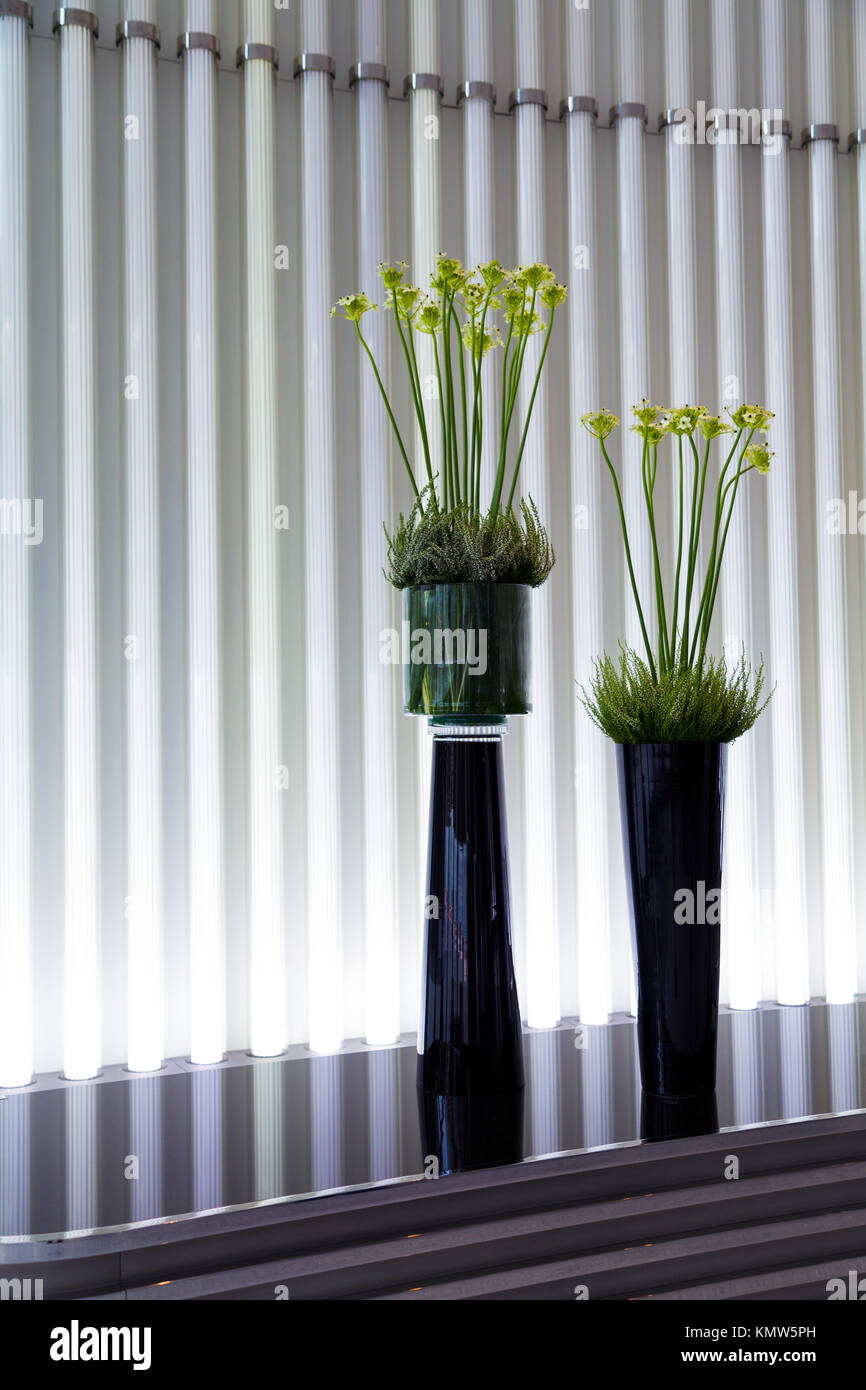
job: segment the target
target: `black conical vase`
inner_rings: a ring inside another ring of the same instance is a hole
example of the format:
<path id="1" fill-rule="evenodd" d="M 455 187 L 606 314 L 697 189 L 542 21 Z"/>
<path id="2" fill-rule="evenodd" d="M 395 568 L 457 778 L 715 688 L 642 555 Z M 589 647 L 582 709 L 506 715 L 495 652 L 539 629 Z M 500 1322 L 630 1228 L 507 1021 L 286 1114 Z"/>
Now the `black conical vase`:
<path id="1" fill-rule="evenodd" d="M 659 1124 L 656 1099 L 688 1103 L 690 1131 L 713 1128 L 713 1107 L 702 1104 L 715 1092 L 720 950 L 720 923 L 726 746 L 719 743 L 646 743 L 617 745 L 621 813 L 631 909 L 637 984 L 637 1028 L 642 1086 L 655 1118 L 649 1138 L 683 1122 L 679 1106 L 661 1108 L 673 1118 Z"/>
<path id="2" fill-rule="evenodd" d="M 434 728 L 424 973 L 417 1081 L 421 1135 L 425 1156 L 435 1156 L 442 1174 L 520 1160 L 522 1152 L 524 1074 L 521 1023 L 512 956 L 508 862 L 502 754 L 503 720 L 499 726 Z"/>

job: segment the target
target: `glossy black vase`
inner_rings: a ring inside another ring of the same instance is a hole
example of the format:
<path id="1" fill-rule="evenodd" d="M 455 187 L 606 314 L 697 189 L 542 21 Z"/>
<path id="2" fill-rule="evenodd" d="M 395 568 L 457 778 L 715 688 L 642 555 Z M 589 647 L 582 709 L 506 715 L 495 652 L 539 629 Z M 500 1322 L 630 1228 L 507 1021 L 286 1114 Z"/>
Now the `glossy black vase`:
<path id="1" fill-rule="evenodd" d="M 524 1074 L 521 1023 L 512 956 L 506 816 L 505 811 L 501 727 L 434 729 L 424 974 L 417 1080 L 422 1143 L 425 1155 L 436 1156 L 441 1174 L 519 1160 L 522 1156 Z"/>
<path id="2" fill-rule="evenodd" d="M 617 745 L 621 810 L 637 979 L 637 1027 L 642 1087 L 649 1097 L 688 1101 L 712 1096 L 715 1089 L 720 950 L 720 924 L 726 747 L 722 744 L 675 743 Z M 698 1106 L 708 1128 L 712 1128 L 712 1111 Z M 665 1128 L 657 1119 L 658 1106 L 649 1106 L 656 1119 L 652 1129 Z"/>

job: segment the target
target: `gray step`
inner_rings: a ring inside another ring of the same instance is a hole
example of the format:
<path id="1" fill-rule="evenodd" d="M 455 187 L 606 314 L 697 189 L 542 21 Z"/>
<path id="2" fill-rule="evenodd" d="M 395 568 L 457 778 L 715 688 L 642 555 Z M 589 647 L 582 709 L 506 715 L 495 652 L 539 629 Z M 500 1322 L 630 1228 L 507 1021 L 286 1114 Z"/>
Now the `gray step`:
<path id="1" fill-rule="evenodd" d="M 412 1232 L 373 1243 L 347 1245 L 335 1250 L 269 1261 L 249 1266 L 130 1288 L 131 1299 L 273 1298 L 275 1286 L 285 1286 L 291 1297 L 301 1299 L 372 1297 L 381 1291 L 509 1267 L 602 1250 L 614 1250 L 615 1256 L 697 1232 L 748 1226 L 807 1213 L 845 1208 L 865 1199 L 866 1163 L 855 1163 L 727 1182 L 723 1180 L 690 1188 L 525 1214 L 483 1222 L 470 1222 L 426 1232 Z"/>

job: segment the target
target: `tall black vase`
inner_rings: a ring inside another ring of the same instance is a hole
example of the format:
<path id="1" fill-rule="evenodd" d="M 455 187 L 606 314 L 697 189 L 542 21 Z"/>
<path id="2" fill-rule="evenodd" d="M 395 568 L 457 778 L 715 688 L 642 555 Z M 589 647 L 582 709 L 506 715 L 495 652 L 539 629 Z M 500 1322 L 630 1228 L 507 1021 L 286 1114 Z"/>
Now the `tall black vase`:
<path id="1" fill-rule="evenodd" d="M 437 1158 L 441 1174 L 519 1160 L 522 1156 L 524 1074 L 521 1023 L 512 954 L 506 817 L 505 811 L 501 724 L 495 727 L 434 728 L 424 974 L 417 1080 L 423 1152 Z"/>
<path id="2" fill-rule="evenodd" d="M 621 812 L 631 906 L 637 981 L 637 1025 L 642 1087 L 652 1097 L 681 1100 L 710 1097 L 715 1089 L 720 950 L 720 923 L 726 746 L 718 743 L 649 743 L 617 746 Z"/>

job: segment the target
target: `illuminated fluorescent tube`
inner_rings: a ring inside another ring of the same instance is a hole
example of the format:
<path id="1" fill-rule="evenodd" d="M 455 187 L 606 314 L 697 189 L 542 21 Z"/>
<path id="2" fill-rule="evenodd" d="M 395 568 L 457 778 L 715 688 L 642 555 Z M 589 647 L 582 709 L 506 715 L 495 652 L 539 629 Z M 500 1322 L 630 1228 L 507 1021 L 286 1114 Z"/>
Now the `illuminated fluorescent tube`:
<path id="1" fill-rule="evenodd" d="M 493 83 L 493 57 L 492 0 L 462 0 L 462 59 L 465 78 L 457 93 L 462 109 L 464 165 L 464 260 L 470 268 L 491 261 L 496 254 L 494 222 L 494 137 L 496 92 Z M 492 494 L 496 463 L 496 437 L 493 429 L 486 429 L 482 438 L 481 483 L 482 500 Z M 482 365 L 482 388 L 484 400 L 488 403 L 489 418 L 497 419 L 499 378 L 492 355 Z"/>
<path id="2" fill-rule="evenodd" d="M 299 15 L 300 54 L 295 65 L 301 86 L 301 203 L 303 228 L 304 438 L 306 530 L 307 846 L 308 1040 L 312 1051 L 331 1052 L 339 1047 L 343 1038 L 341 922 L 340 781 L 338 765 L 339 721 L 336 699 L 322 697 L 339 646 L 337 633 L 336 514 L 333 330 L 329 312 L 335 298 L 333 278 L 333 117 L 330 0 L 302 0 Z"/>
<path id="3" fill-rule="evenodd" d="M 785 0 L 765 0 L 761 7 L 762 108 L 780 113 L 762 147 L 765 400 L 775 414 L 771 438 L 779 464 L 773 475 L 773 504 L 768 516 L 769 603 L 772 664 L 769 683 L 776 688 L 767 716 L 772 739 L 774 870 L 774 914 L 776 925 L 776 998 L 782 1004 L 799 1005 L 809 1001 L 807 911 L 805 873 L 806 855 L 796 521 L 796 495 L 790 182 L 789 140 L 775 124 L 787 110 L 787 45 Z"/>
<path id="4" fill-rule="evenodd" d="M 398 837 L 395 729 L 395 685 L 379 659 L 381 631 L 395 626 L 395 602 L 389 586 L 383 581 L 381 543 L 383 521 L 392 516 L 391 431 L 368 361 L 360 361 L 360 425 L 358 438 L 362 531 L 361 539 L 364 666 L 363 706 L 364 738 L 365 1039 L 370 1045 L 395 1043 L 399 1033 L 398 890 L 393 849 Z M 385 0 L 356 0 L 356 65 L 352 71 L 358 126 L 358 285 L 375 303 L 379 297 L 378 264 L 388 260 L 388 83 Z M 377 362 L 387 362 L 387 325 L 384 314 L 372 314 L 364 326 Z"/>
<path id="5" fill-rule="evenodd" d="M 645 126 L 643 39 L 643 0 L 616 0 L 617 57 L 616 62 L 616 103 L 609 116 L 616 124 L 619 249 L 620 353 L 620 413 L 623 422 L 622 447 L 623 500 L 631 531 L 631 546 L 638 591 L 642 596 L 653 591 L 650 538 L 644 519 L 641 477 L 642 442 L 630 432 L 632 407 L 650 395 L 649 346 L 647 291 Z M 628 643 L 640 652 L 644 646 L 627 576 L 625 591 L 625 628 Z M 652 641 L 653 629 L 647 614 L 647 625 Z"/>
<path id="6" fill-rule="evenodd" d="M 823 859 L 823 928 L 826 999 L 836 1005 L 852 1001 L 856 979 L 855 918 L 853 896 L 853 820 L 843 546 L 839 536 L 830 534 L 826 525 L 827 504 L 833 499 L 843 497 L 843 460 L 837 204 L 836 131 L 833 121 L 835 93 L 834 52 L 835 36 L 834 7 L 830 0 L 806 0 L 806 50 L 809 126 L 807 130 L 811 213 L 812 355 L 815 457 L 818 630 L 817 668 L 820 700 L 819 730 Z"/>
<path id="7" fill-rule="evenodd" d="M 163 893 L 160 652 L 159 453 L 156 170 L 157 151 L 156 72 L 159 37 L 152 0 L 126 0 L 125 19 L 116 32 L 123 63 L 123 206 L 125 303 L 124 390 L 126 537 L 126 632 L 124 645 L 127 686 L 127 1058 L 130 1071 L 153 1071 L 162 1067 L 164 1006 L 162 974 Z"/>
<path id="8" fill-rule="evenodd" d="M 97 17 L 86 10 L 63 8 L 55 21 L 60 43 L 60 156 L 62 408 L 62 442 L 64 509 L 64 860 L 65 884 L 64 981 L 64 1075 L 75 1080 L 97 1075 L 101 1051 L 101 998 L 99 932 L 97 737 L 96 553 L 95 491 L 96 445 L 94 296 L 95 286 L 93 118 L 94 45 Z"/>
<path id="9" fill-rule="evenodd" d="M 184 65 L 185 140 L 186 374 L 187 537 L 189 808 L 189 1056 L 195 1064 L 217 1063 L 224 1055 L 226 1034 L 223 835 L 222 722 L 220 678 L 219 509 L 219 378 L 217 316 L 217 143 L 216 114 L 217 76 L 216 0 L 186 0 L 186 30 L 179 43 Z"/>
<path id="10" fill-rule="evenodd" d="M 581 417 L 598 406 L 599 387 L 597 357 L 598 325 L 597 278 L 599 243 L 597 238 L 595 77 L 592 11 L 565 9 L 566 98 L 561 115 L 565 121 L 568 200 L 568 252 L 571 259 L 568 307 L 570 339 L 570 424 L 571 428 L 573 649 L 575 683 L 586 684 L 593 655 L 603 650 L 603 555 L 600 519 L 603 512 L 600 477 L 589 434 L 581 427 Z M 610 761 L 606 741 L 574 699 L 575 765 L 574 773 L 575 819 L 574 859 L 577 912 L 577 976 L 579 1017 L 586 1024 L 606 1024 L 611 1008 L 611 989 L 608 814 Z"/>
<path id="11" fill-rule="evenodd" d="M 668 239 L 668 292 L 670 360 L 670 400 L 673 405 L 697 404 L 699 395 L 698 372 L 698 341 L 695 200 L 695 153 L 693 141 L 684 140 L 678 128 L 677 113 L 691 110 L 695 98 L 691 52 L 692 24 L 692 0 L 665 0 L 664 13 L 665 87 L 664 139 L 667 179 Z"/>
<path id="12" fill-rule="evenodd" d="M 734 1008 L 755 1008 L 760 998 L 758 832 L 756 777 L 756 739 L 761 736 L 760 728 L 730 748 L 726 792 L 724 880 L 729 1004 Z M 716 263 L 717 348 L 717 390 L 724 409 L 733 409 L 746 400 L 746 369 L 741 151 L 736 130 L 717 130 L 713 155 Z M 754 655 L 752 612 L 752 574 L 750 548 L 750 488 L 740 489 L 729 532 L 721 585 L 724 651 L 729 660 L 737 661 L 744 647 L 748 658 Z M 736 0 L 712 0 L 712 76 L 714 105 L 726 112 L 737 109 L 740 74 Z"/>
<path id="13" fill-rule="evenodd" d="M 410 132 L 412 267 L 413 283 L 427 290 L 438 252 L 442 250 L 440 107 L 444 90 L 440 73 L 440 0 L 410 0 L 409 17 L 410 31 L 409 46 L 411 71 L 403 85 L 410 104 Z M 417 721 L 417 783 L 418 867 L 416 899 L 420 913 L 426 889 L 431 768 L 432 758 L 426 721 Z M 435 351 L 432 337 L 419 334 L 416 349 L 422 383 L 430 384 L 425 404 L 433 474 L 438 477 L 441 471 L 441 453 L 435 380 Z M 419 479 L 425 476 L 420 427 L 415 428 L 415 476 Z"/>
<path id="14" fill-rule="evenodd" d="M 855 129 L 849 136 L 849 158 L 856 160 L 859 289 L 860 352 L 861 376 L 860 394 L 861 414 L 861 440 L 866 441 L 866 0 L 854 0 L 854 65 Z M 866 993 L 866 950 L 859 953 L 857 993 Z M 864 449 L 861 475 L 861 490 L 866 493 L 866 449 Z"/>
<path id="15" fill-rule="evenodd" d="M 6 507 L 13 506 L 16 534 L 0 536 L 0 742 L 5 753 L 0 802 L 0 1088 L 28 1085 L 33 1072 L 33 1005 L 30 760 L 30 588 L 29 571 L 30 547 L 42 535 L 34 526 L 42 505 L 31 498 L 31 382 L 29 308 L 30 267 L 29 194 L 29 121 L 30 6 L 0 5 L 0 239 L 0 491 Z"/>
<path id="16" fill-rule="evenodd" d="M 525 1013 L 530 1027 L 553 1028 L 559 1021 L 558 921 L 555 844 L 552 679 L 553 670 L 550 590 L 546 585 L 533 592 L 533 635 L 536 700 L 532 717 L 522 722 L 524 826 Z M 514 51 L 516 90 L 510 99 L 516 122 L 517 261 L 522 264 L 548 260 L 545 215 L 545 116 L 547 100 L 544 89 L 542 6 L 540 0 L 514 0 Z M 546 378 L 542 377 L 535 403 L 520 476 L 523 495 L 532 495 L 542 517 L 549 517 L 549 490 L 547 452 L 548 407 Z M 527 349 L 519 399 L 520 419 L 525 420 L 540 353 L 540 337 L 533 339 Z"/>
<path id="17" fill-rule="evenodd" d="M 284 1050 L 288 1037 L 285 970 L 280 759 L 281 708 L 278 670 L 280 640 L 277 535 L 275 528 L 278 459 L 276 297 L 274 273 L 275 219 L 275 121 L 273 7 L 268 0 L 244 0 L 242 62 L 244 90 L 246 341 L 246 424 L 248 539 L 249 697 L 249 811 L 250 1049 L 254 1056 L 273 1056 Z"/>

